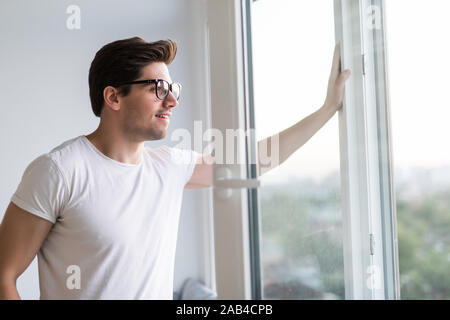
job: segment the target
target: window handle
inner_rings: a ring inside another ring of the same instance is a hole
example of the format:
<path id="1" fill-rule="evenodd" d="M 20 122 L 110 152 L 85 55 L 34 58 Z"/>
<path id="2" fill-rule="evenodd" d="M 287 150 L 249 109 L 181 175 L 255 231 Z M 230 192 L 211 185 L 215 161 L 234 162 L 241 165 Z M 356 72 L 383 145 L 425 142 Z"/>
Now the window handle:
<path id="1" fill-rule="evenodd" d="M 216 172 L 214 186 L 219 197 L 223 199 L 229 199 L 232 195 L 233 189 L 252 188 L 256 188 L 260 187 L 260 180 L 256 179 L 235 179 L 231 177 L 232 173 L 230 169 L 225 167 L 217 169 Z"/>
<path id="2" fill-rule="evenodd" d="M 214 182 L 214 187 L 225 188 L 235 189 L 244 188 L 258 188 L 260 185 L 260 180 L 256 179 L 219 179 Z"/>

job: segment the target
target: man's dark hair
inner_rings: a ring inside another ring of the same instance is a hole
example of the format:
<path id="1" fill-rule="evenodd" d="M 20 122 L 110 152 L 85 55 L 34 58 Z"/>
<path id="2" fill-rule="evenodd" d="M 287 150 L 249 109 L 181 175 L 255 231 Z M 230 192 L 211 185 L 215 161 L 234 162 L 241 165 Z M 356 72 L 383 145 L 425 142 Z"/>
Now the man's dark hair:
<path id="1" fill-rule="evenodd" d="M 172 62 L 175 57 L 177 49 L 177 44 L 171 40 L 161 40 L 149 43 L 138 37 L 128 38 L 129 39 L 118 40 L 105 45 L 97 52 L 91 64 L 89 72 L 89 90 L 92 109 L 96 116 L 100 117 L 102 108 L 104 104 L 103 91 L 106 86 L 116 86 L 121 83 L 135 80 L 142 76 L 142 68 L 153 62 L 163 62 L 168 65 Z M 130 91 L 130 85 L 125 85 L 118 88 L 118 95 L 127 96 Z"/>

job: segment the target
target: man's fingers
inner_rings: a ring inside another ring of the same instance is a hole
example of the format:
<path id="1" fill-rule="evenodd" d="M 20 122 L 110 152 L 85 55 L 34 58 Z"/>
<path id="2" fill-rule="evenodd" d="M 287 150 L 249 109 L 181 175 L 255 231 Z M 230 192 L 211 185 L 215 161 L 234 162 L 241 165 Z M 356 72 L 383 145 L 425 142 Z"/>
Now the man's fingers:
<path id="1" fill-rule="evenodd" d="M 339 81 L 338 79 L 339 85 L 340 86 L 344 86 L 346 81 L 347 81 L 351 74 L 351 71 L 347 69 L 348 70 L 343 71 L 339 76 Z"/>
<path id="2" fill-rule="evenodd" d="M 332 80 L 336 80 L 340 72 L 341 67 L 340 64 L 340 46 L 338 42 L 335 47 L 333 59 L 332 68 L 330 77 Z"/>

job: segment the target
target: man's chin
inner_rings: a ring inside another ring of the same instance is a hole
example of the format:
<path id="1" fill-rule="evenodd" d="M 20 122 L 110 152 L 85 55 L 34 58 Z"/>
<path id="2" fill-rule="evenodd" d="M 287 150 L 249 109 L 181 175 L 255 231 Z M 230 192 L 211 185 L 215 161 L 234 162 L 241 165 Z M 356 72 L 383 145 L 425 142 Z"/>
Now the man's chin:
<path id="1" fill-rule="evenodd" d="M 150 134 L 147 140 L 149 141 L 152 140 L 160 140 L 164 139 L 167 135 L 167 130 L 164 130 L 164 131 L 156 133 L 154 132 L 152 132 L 151 136 Z"/>

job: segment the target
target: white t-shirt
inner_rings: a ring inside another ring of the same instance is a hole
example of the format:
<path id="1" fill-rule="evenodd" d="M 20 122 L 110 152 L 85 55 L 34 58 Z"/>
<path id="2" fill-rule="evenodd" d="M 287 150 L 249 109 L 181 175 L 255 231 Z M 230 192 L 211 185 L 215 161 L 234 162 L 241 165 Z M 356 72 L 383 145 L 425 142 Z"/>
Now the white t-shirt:
<path id="1" fill-rule="evenodd" d="M 153 148 L 146 147 L 140 162 L 136 165 L 119 162 L 108 157 L 100 151 L 83 135 L 67 141 L 31 162 L 24 172 L 21 182 L 11 199 L 17 206 L 54 224 L 38 253 L 38 263 L 41 299 L 173 299 L 173 278 L 178 225 L 184 187 L 192 175 L 199 152 L 164 146 Z"/>

